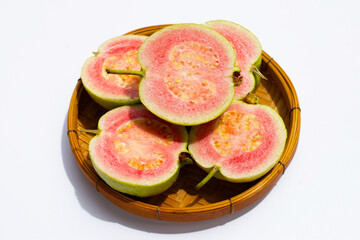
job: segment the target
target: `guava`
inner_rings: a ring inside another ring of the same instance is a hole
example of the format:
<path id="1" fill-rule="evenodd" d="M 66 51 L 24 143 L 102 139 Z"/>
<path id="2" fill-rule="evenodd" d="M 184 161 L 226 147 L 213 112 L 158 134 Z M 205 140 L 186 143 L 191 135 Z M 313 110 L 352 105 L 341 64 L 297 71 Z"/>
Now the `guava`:
<path id="1" fill-rule="evenodd" d="M 235 66 L 235 52 L 231 44 L 220 34 L 204 25 L 196 24 L 174 24 L 158 31 L 151 35 L 141 46 L 138 53 L 138 58 L 143 71 L 132 71 L 132 73 L 143 77 L 139 85 L 139 92 L 140 100 L 145 107 L 159 117 L 175 124 L 190 126 L 207 122 L 219 116 L 232 102 L 234 95 L 234 87 L 233 76 L 241 70 Z M 114 69 L 108 69 L 108 73 L 121 74 L 125 72 Z"/>
<path id="2" fill-rule="evenodd" d="M 95 54 L 95 56 L 88 58 L 82 68 L 81 77 L 82 82 L 86 90 L 95 102 L 106 109 L 112 109 L 119 106 L 124 105 L 139 103 L 138 87 L 140 80 L 140 76 L 130 75 L 115 75 L 106 73 L 106 68 L 120 68 L 126 70 L 140 70 L 141 67 L 137 59 L 137 51 L 147 37 L 139 35 L 125 35 L 119 37 L 113 38 L 103 43 Z"/>
<path id="3" fill-rule="evenodd" d="M 168 189 L 177 179 L 181 166 L 192 162 L 187 150 L 188 136 L 187 129 L 183 126 L 178 126 L 165 121 L 157 117 L 150 112 L 142 105 L 122 106 L 109 111 L 102 116 L 98 123 L 98 130 L 82 130 L 86 132 L 91 132 L 97 134 L 91 140 L 89 144 L 89 153 L 92 164 L 98 174 L 109 186 L 118 191 L 135 196 L 144 197 L 156 195 Z"/>
<path id="4" fill-rule="evenodd" d="M 232 182 L 247 182 L 255 180 L 267 173 L 277 162 L 281 156 L 284 148 L 287 136 L 287 131 L 284 122 L 278 113 L 273 109 L 267 106 L 258 104 L 249 104 L 235 99 L 230 106 L 219 118 L 204 124 L 192 127 L 189 134 L 189 144 L 188 149 L 195 162 L 208 173 L 207 177 L 196 186 L 197 190 L 201 187 L 213 176 L 220 179 Z"/>
<path id="5" fill-rule="evenodd" d="M 262 48 L 260 43 L 256 36 L 251 32 L 247 29 L 242 26 L 232 22 L 223 20 L 217 20 L 213 21 L 209 21 L 204 24 L 218 32 L 226 38 L 233 46 L 235 50 L 236 54 L 236 64 L 241 70 L 240 79 L 241 77 L 241 84 L 235 87 L 235 94 L 234 99 L 241 100 L 245 98 L 249 92 L 255 92 L 260 83 L 260 79 L 264 77 L 260 72 Z"/>

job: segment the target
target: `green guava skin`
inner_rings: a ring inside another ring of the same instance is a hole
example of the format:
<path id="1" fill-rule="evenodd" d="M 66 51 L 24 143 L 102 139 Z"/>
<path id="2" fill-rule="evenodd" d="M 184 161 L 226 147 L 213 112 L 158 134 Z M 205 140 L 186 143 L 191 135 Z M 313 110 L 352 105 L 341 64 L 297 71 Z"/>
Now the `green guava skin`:
<path id="1" fill-rule="evenodd" d="M 132 105 L 140 103 L 140 98 L 128 99 L 123 98 L 125 99 L 116 100 L 112 98 L 108 98 L 99 96 L 98 94 L 92 93 L 94 92 L 83 85 L 85 89 L 91 98 L 102 107 L 108 110 L 110 110 L 123 105 Z"/>
<path id="2" fill-rule="evenodd" d="M 251 35 L 255 38 L 254 41 L 256 41 L 259 43 L 260 49 L 262 48 L 260 43 L 257 38 L 251 31 L 236 23 L 224 20 L 212 20 L 214 21 L 209 21 L 205 23 L 205 25 L 211 28 L 213 23 L 223 23 L 238 26 L 240 27 Z M 254 86 L 252 90 L 248 90 L 250 91 L 248 92 L 255 93 L 260 84 L 261 80 L 261 77 L 253 71 L 250 73 L 254 79 Z M 256 67 L 258 69 L 260 69 L 262 60 L 262 58 L 261 53 L 260 55 L 256 61 L 251 64 L 252 65 Z M 235 100 L 242 100 L 247 96 L 245 95 L 239 98 L 238 96 L 237 98 L 235 93 Z"/>
<path id="3" fill-rule="evenodd" d="M 153 37 L 161 33 L 164 29 L 155 33 L 146 40 L 143 45 L 139 48 L 138 55 L 138 60 L 140 64 L 143 73 L 143 77 L 139 84 L 139 94 L 140 102 L 151 112 L 158 117 L 167 121 L 174 124 L 184 126 L 193 126 L 202 124 L 210 121 L 216 118 L 222 114 L 231 104 L 234 99 L 235 90 L 234 88 L 234 84 L 225 100 L 223 105 L 214 110 L 212 113 L 207 115 L 203 117 L 200 117 L 195 120 L 190 121 L 186 120 L 180 120 L 170 117 L 166 110 L 162 111 L 154 111 L 152 105 L 143 98 L 146 98 L 142 95 L 146 92 L 141 90 L 144 89 L 145 81 L 147 81 L 146 75 L 147 67 L 143 62 L 141 58 L 141 53 L 145 47 L 147 42 Z M 209 30 L 217 34 L 217 38 L 227 43 L 231 46 L 232 56 L 236 56 L 235 50 L 227 39 L 222 35 L 218 33 L 214 30 L 205 26 L 206 25 L 200 25 L 205 27 Z M 232 68 L 232 73 L 236 72 L 240 72 L 242 70 L 237 66 L 235 66 L 236 58 L 234 57 Z M 171 26 L 165 28 L 168 29 L 183 25 L 198 25 L 200 24 L 175 24 Z"/>
<path id="4" fill-rule="evenodd" d="M 95 170 L 102 179 L 112 188 L 120 192 L 139 197 L 148 197 L 157 195 L 165 191 L 173 185 L 176 181 L 178 177 L 181 167 L 185 164 L 179 163 L 175 172 L 167 179 L 163 181 L 153 185 L 142 185 L 125 182 L 112 177 L 107 174 L 100 169 L 93 160 L 91 160 Z M 182 152 L 188 152 L 185 148 Z M 90 154 L 90 158 L 93 159 L 91 156 L 91 151 Z"/>
<path id="5" fill-rule="evenodd" d="M 179 127 L 180 133 L 182 137 L 181 142 L 184 143 L 181 149 L 177 149 L 177 150 L 174 154 L 174 158 L 178 158 L 178 162 L 176 167 L 172 175 L 162 181 L 150 185 L 138 184 L 122 181 L 113 177 L 109 175 L 100 168 L 96 163 L 96 158 L 92 151 L 92 145 L 95 144 L 98 139 L 101 138 L 102 130 L 99 126 L 98 129 L 98 134 L 94 136 L 91 140 L 89 144 L 89 155 L 93 166 L 98 175 L 112 188 L 120 192 L 134 196 L 141 197 L 148 197 L 152 196 L 157 195 L 171 187 L 178 178 L 181 167 L 186 166 L 184 165 L 192 164 L 191 160 L 180 161 L 180 157 L 179 157 L 181 153 L 186 153 L 190 155 L 189 151 L 187 150 L 188 140 L 188 132 L 185 127 Z M 142 105 L 138 104 L 133 107 L 139 107 Z M 118 108 L 129 107 L 127 106 L 123 106 Z M 114 109 L 110 111 L 117 111 Z M 101 117 L 102 119 L 106 114 Z"/>
<path id="6" fill-rule="evenodd" d="M 234 99 L 234 92 L 233 90 L 227 99 L 227 103 L 222 106 L 222 107 L 215 110 L 210 114 L 207 116 L 203 118 L 199 117 L 196 121 L 188 122 L 190 121 L 177 121 L 173 119 L 169 119 L 167 113 L 163 112 L 158 112 L 152 111 L 152 113 L 158 117 L 167 121 L 173 124 L 184 126 L 189 126 L 187 127 L 199 125 L 210 121 L 220 116 L 231 104 Z M 239 68 L 234 67 L 234 72 L 239 70 Z M 141 93 L 140 96 L 140 102 L 142 98 L 142 97 Z M 145 105 L 144 106 L 148 107 L 145 103 L 141 102 Z M 141 86 L 142 80 L 139 85 L 140 88 Z"/>
<path id="7" fill-rule="evenodd" d="M 121 98 L 117 97 L 110 97 L 106 96 L 106 93 L 98 92 L 98 91 L 95 86 L 94 88 L 88 86 L 82 81 L 84 87 L 86 91 L 92 99 L 102 107 L 108 110 L 110 110 L 120 106 L 127 105 L 132 105 L 140 103 L 140 101 L 139 97 L 131 98 L 127 96 L 121 96 Z M 92 61 L 100 54 L 109 50 L 107 45 L 110 42 L 114 40 L 127 37 L 131 38 L 132 37 L 144 38 L 144 41 L 147 37 L 148 36 L 136 35 L 125 35 L 113 38 L 106 41 L 100 45 L 97 52 L 93 52 L 94 56 L 89 57 L 85 62 L 85 63 L 82 68 L 81 73 L 81 77 L 82 79 L 85 74 L 86 68 L 87 63 Z"/>
<path id="8" fill-rule="evenodd" d="M 242 178 L 230 178 L 225 175 L 221 172 L 221 166 L 219 169 L 214 175 L 215 178 L 221 180 L 234 183 L 240 183 L 251 182 L 256 180 L 260 178 L 270 171 L 277 163 L 277 162 L 272 163 L 274 164 L 267 166 L 269 167 L 262 169 L 264 170 L 260 172 L 251 176 Z M 211 171 L 214 167 L 214 166 L 207 168 L 204 167 L 199 164 L 196 164 L 207 173 L 211 172 Z"/>
<path id="9" fill-rule="evenodd" d="M 195 126 L 190 129 L 189 136 L 189 142 L 188 147 L 190 154 L 194 160 L 197 165 L 206 172 L 209 173 L 217 166 L 218 168 L 217 172 L 212 176 L 218 179 L 229 182 L 238 183 L 251 182 L 258 179 L 262 177 L 266 174 L 278 163 L 278 159 L 273 160 L 272 164 L 265 165 L 267 166 L 263 168 L 257 173 L 251 174 L 250 176 L 238 178 L 233 178 L 229 177 L 222 173 L 221 164 L 220 166 L 214 165 L 207 167 L 205 167 L 197 161 L 197 157 L 194 153 L 191 145 L 197 141 L 196 133 L 201 126 Z M 279 126 L 280 126 L 281 132 L 285 137 L 284 142 L 279 145 L 282 150 L 279 158 L 284 150 L 287 136 L 287 130 L 285 124 L 280 116 L 275 110 L 268 106 L 264 105 L 256 104 L 268 110 L 273 116 Z M 233 103 L 243 103 L 243 101 L 238 100 L 234 100 Z"/>

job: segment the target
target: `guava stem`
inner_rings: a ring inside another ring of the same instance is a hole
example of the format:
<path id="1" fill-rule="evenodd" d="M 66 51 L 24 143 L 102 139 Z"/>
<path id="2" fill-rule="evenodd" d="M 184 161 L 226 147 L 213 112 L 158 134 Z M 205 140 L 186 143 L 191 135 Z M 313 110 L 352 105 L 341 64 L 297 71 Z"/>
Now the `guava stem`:
<path id="1" fill-rule="evenodd" d="M 100 130 L 95 130 L 81 129 L 80 132 L 90 133 L 98 135 L 99 133 L 100 135 Z"/>
<path id="2" fill-rule="evenodd" d="M 246 103 L 253 104 L 257 104 L 259 103 L 259 99 L 255 94 L 250 92 L 251 93 L 248 93 L 244 100 Z"/>
<path id="3" fill-rule="evenodd" d="M 193 164 L 193 160 L 188 152 L 184 152 L 180 153 L 179 157 L 179 161 L 180 167 L 184 167 L 182 166 Z"/>
<path id="4" fill-rule="evenodd" d="M 143 77 L 144 76 L 142 71 L 128 70 L 122 70 L 110 69 L 106 69 L 106 71 L 108 74 L 112 74 L 129 75 L 135 75 Z"/>
<path id="5" fill-rule="evenodd" d="M 262 78 L 262 79 L 267 80 L 268 80 L 260 71 L 255 65 L 252 65 L 252 66 L 251 70 L 256 74 Z"/>
<path id="6" fill-rule="evenodd" d="M 219 169 L 221 167 L 217 166 L 214 166 L 210 172 L 208 174 L 201 182 L 196 185 L 195 189 L 198 190 L 210 180 L 213 176 Z"/>

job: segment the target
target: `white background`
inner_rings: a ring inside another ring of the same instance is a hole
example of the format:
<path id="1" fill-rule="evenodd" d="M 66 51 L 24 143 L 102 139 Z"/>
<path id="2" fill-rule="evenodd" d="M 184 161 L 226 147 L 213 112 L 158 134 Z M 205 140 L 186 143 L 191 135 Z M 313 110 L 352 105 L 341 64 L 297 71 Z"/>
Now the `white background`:
<path id="1" fill-rule="evenodd" d="M 0 1 L 0 155 L 0 239 L 206 239 L 236 238 L 242 239 L 360 239 L 359 227 L 360 201 L 360 127 L 360 98 L 358 93 L 360 85 L 359 61 L 360 51 L 359 1 L 270 1 L 184 0 L 175 2 L 169 1 L 77 1 L 73 0 L 55 1 Z M 191 22 L 200 23 L 218 19 L 226 19 L 240 24 L 251 30 L 260 40 L 265 51 L 274 58 L 289 76 L 295 86 L 300 103 L 302 118 L 300 140 L 296 154 L 284 175 L 270 193 L 257 204 L 233 215 L 209 221 L 188 223 L 177 223 L 152 220 L 135 216 L 113 205 L 94 189 L 81 173 L 74 160 L 67 137 L 67 113 L 72 93 L 79 77 L 82 64 L 105 40 L 139 28 L 157 24 Z"/>

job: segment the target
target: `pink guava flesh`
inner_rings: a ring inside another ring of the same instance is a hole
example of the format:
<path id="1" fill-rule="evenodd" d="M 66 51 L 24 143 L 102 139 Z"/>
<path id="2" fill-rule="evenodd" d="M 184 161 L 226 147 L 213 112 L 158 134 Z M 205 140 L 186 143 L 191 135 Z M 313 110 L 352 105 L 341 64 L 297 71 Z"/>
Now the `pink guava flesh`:
<path id="1" fill-rule="evenodd" d="M 139 102 L 138 86 L 140 81 L 140 77 L 133 75 L 126 75 L 108 74 L 105 69 L 110 69 L 133 70 L 138 71 L 142 69 L 137 59 L 137 53 L 139 48 L 147 37 L 134 35 L 126 35 L 115 38 L 109 40 L 100 46 L 96 56 L 90 57 L 85 63 L 82 70 L 81 78 L 85 88 L 93 98 L 97 102 L 106 109 L 111 109 L 121 105 Z"/>
<path id="2" fill-rule="evenodd" d="M 189 150 L 197 163 L 203 168 L 208 171 L 215 166 L 219 166 L 221 175 L 214 176 L 234 182 L 241 182 L 252 181 L 268 172 L 276 163 L 280 157 L 284 148 L 286 139 L 286 128 L 281 118 L 275 110 L 263 105 L 251 105 L 235 100 L 225 112 L 218 118 L 208 123 L 197 126 L 191 128 L 189 139 Z"/>
<path id="3" fill-rule="evenodd" d="M 243 76 L 242 83 L 241 85 L 235 87 L 235 95 L 234 99 L 240 100 L 244 98 L 249 92 L 253 91 L 256 85 L 254 77 L 252 71 L 252 65 L 257 65 L 256 67 L 260 67 L 261 62 L 261 58 L 262 48 L 258 40 L 250 31 L 239 25 L 228 21 L 219 20 L 207 22 L 205 25 L 213 29 L 218 32 L 226 38 L 233 46 L 235 50 L 236 54 L 236 64 L 241 70 L 241 76 Z"/>
<path id="4" fill-rule="evenodd" d="M 212 30 L 201 25 L 193 24 L 177 24 L 163 29 L 155 33 L 146 40 L 139 50 L 139 60 L 142 66 L 146 71 L 145 76 L 142 80 L 139 87 L 140 100 L 148 109 L 158 116 L 168 121 L 182 125 L 195 125 L 215 118 L 223 112 L 229 105 L 233 99 L 234 91 L 233 76 L 235 60 L 235 54 L 231 45 L 224 37 Z"/>
<path id="5" fill-rule="evenodd" d="M 178 171 L 179 165 L 179 153 L 186 151 L 187 141 L 187 132 L 185 128 L 171 124 L 160 119 L 155 116 L 142 105 L 135 105 L 120 107 L 110 111 L 103 116 L 99 121 L 98 129 L 102 132 L 92 139 L 89 147 L 91 159 L 96 169 L 106 176 L 117 181 L 129 184 L 150 186 L 156 184 L 162 183 L 171 177 Z"/>
<path id="6" fill-rule="evenodd" d="M 129 50 L 138 50 L 141 45 L 147 37 L 148 36 L 136 35 L 124 35 L 122 36 L 113 38 L 108 40 L 102 44 L 101 45 L 98 50 L 99 52 L 104 54 L 106 53 L 111 55 L 113 54 L 117 54 L 120 52 L 126 52 Z"/>

